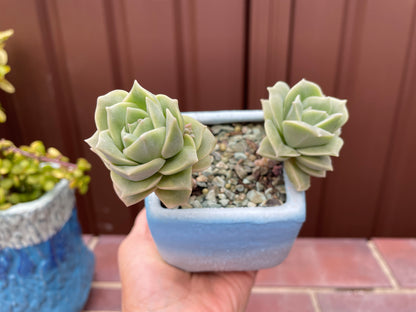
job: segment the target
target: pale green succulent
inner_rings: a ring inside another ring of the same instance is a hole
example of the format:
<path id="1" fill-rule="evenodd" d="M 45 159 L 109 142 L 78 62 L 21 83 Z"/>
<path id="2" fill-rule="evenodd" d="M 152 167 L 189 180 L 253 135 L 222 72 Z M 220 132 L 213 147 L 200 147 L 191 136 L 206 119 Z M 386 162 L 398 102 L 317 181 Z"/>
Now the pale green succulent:
<path id="1" fill-rule="evenodd" d="M 324 96 L 320 87 L 316 84 L 303 79 L 290 89 L 286 83 L 278 82 L 272 87 L 268 87 L 269 95 L 269 100 L 262 100 L 262 106 L 264 114 L 266 136 L 261 143 L 257 152 L 262 156 L 284 162 L 284 167 L 289 178 L 299 192 L 310 188 L 310 176 L 319 177 L 326 177 L 326 171 L 333 171 L 332 162 L 330 156 L 338 156 L 344 141 L 340 138 L 341 128 L 348 120 L 348 112 L 346 106 L 346 100 L 342 100 L 332 97 Z"/>
<path id="2" fill-rule="evenodd" d="M 127 206 L 137 203 L 153 191 L 167 207 L 171 208 L 187 202 L 192 190 L 192 171 L 205 170 L 211 163 L 213 157 L 209 155 L 215 146 L 216 140 L 208 128 L 191 117 L 181 115 L 177 101 L 163 95 L 154 95 L 143 88 L 135 81 L 131 91 L 115 90 L 97 99 L 97 105 L 95 113 L 95 121 L 97 130 L 92 137 L 86 140 L 94 152 L 99 156 L 110 171 L 115 191 L 120 198 Z"/>

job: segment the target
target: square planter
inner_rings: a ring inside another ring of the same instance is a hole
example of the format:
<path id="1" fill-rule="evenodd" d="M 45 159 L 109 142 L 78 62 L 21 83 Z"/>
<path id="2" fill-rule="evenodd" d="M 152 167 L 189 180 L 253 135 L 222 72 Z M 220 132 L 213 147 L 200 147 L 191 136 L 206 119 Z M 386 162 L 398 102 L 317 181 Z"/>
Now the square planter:
<path id="1" fill-rule="evenodd" d="M 284 177 L 287 199 L 283 205 L 274 207 L 204 208 L 180 209 L 167 209 L 162 206 L 156 195 L 152 194 L 145 199 L 145 203 L 149 227 L 160 254 L 166 262 L 181 269 L 192 272 L 209 271 L 231 271 L 254 270 L 272 267 L 281 263 L 287 256 L 294 242 L 305 219 L 305 193 L 296 191 L 284 172 Z M 214 124 L 223 124 L 235 122 L 261 122 L 263 118 L 262 111 L 258 110 L 247 111 L 224 111 L 187 113 L 192 117 L 207 125 Z"/>

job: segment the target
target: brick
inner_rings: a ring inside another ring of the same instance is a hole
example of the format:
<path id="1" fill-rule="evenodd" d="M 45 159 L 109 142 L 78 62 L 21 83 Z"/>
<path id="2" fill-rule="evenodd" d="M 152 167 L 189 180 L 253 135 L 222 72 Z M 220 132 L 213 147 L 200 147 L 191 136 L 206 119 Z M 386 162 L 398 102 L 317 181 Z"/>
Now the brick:
<path id="1" fill-rule="evenodd" d="M 377 293 L 355 292 L 344 292 L 342 293 L 332 293 L 318 294 L 317 297 L 318 303 L 322 312 L 330 312 L 334 311 L 341 312 L 380 312 L 389 311 L 412 312 L 416 311 L 416 294 L 390 293 Z"/>
<path id="2" fill-rule="evenodd" d="M 416 239 L 380 238 L 372 240 L 376 247 L 388 265 L 395 278 L 401 287 L 416 287 Z"/>
<path id="3" fill-rule="evenodd" d="M 269 311 L 278 312 L 296 312 L 300 311 L 305 312 L 314 312 L 314 308 L 311 300 L 309 294 L 297 293 L 281 293 L 277 294 L 263 293 L 255 293 L 250 296 L 246 312 L 271 312 Z"/>
<path id="4" fill-rule="evenodd" d="M 257 285 L 278 286 L 295 286 L 332 287 L 347 288 L 356 287 L 361 288 L 384 287 L 390 286 L 387 278 L 374 258 L 364 239 L 313 239 L 303 238 L 296 241 L 287 259 L 280 265 L 274 268 L 259 271 L 256 282 Z"/>
<path id="5" fill-rule="evenodd" d="M 104 235 L 99 237 L 99 241 L 98 242 L 94 249 L 94 253 L 96 257 L 96 261 L 94 279 L 96 281 L 120 281 L 117 256 L 118 248 L 125 236 L 119 235 Z"/>
<path id="6" fill-rule="evenodd" d="M 118 289 L 93 288 L 92 288 L 87 302 L 83 310 L 90 311 L 121 311 L 121 291 L 122 290 Z"/>

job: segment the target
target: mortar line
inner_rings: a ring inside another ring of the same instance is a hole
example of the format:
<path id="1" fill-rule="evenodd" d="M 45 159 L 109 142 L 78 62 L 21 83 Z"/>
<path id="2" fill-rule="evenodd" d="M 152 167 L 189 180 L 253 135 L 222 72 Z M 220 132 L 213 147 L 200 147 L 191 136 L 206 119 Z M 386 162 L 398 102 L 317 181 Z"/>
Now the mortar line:
<path id="1" fill-rule="evenodd" d="M 316 294 L 316 292 L 312 290 L 310 290 L 309 293 L 310 298 L 315 312 L 321 312 L 321 311 Z"/>
<path id="2" fill-rule="evenodd" d="M 93 251 L 97 244 L 98 244 L 99 238 L 98 236 L 93 236 L 89 242 L 88 241 L 88 245 L 87 245 L 90 250 Z"/>
<path id="3" fill-rule="evenodd" d="M 96 281 L 91 283 L 93 288 L 108 289 L 121 289 L 121 283 L 119 282 L 106 282 Z"/>
<path id="4" fill-rule="evenodd" d="M 373 256 L 376 260 L 381 268 L 383 272 L 387 277 L 390 283 L 394 289 L 399 289 L 399 287 L 398 283 L 395 278 L 388 265 L 376 247 L 372 241 L 367 241 L 367 245 L 371 251 Z"/>
<path id="5" fill-rule="evenodd" d="M 265 294 L 291 293 L 295 294 L 298 293 L 305 293 L 314 292 L 315 294 L 320 293 L 332 293 L 355 292 L 375 293 L 396 294 L 405 293 L 410 294 L 416 294 L 416 288 L 399 288 L 395 289 L 390 287 L 386 288 L 380 287 L 367 288 L 363 287 L 351 287 L 347 288 L 335 287 L 262 287 L 256 286 L 252 289 L 252 293 Z"/>

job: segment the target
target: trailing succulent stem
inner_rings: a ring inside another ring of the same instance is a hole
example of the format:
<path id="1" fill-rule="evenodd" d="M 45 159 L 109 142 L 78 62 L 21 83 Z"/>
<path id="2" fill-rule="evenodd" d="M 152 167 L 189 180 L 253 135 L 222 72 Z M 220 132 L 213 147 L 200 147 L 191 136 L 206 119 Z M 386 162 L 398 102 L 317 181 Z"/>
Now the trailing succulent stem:
<path id="1" fill-rule="evenodd" d="M 86 140 L 92 150 L 99 156 L 110 171 L 111 177 L 115 191 L 120 198 L 127 206 L 137 203 L 153 191 L 167 207 L 171 208 L 187 202 L 192 190 L 192 171 L 198 171 L 207 168 L 210 164 L 212 159 L 210 154 L 214 147 L 216 140 L 207 127 L 190 117 L 181 115 L 177 101 L 164 95 L 155 95 L 143 88 L 135 81 L 130 92 L 119 90 L 112 91 L 98 98 L 95 114 L 95 121 L 97 129 L 93 136 Z"/>
<path id="2" fill-rule="evenodd" d="M 348 112 L 346 106 L 346 101 L 323 95 L 320 87 L 316 84 L 303 79 L 290 89 L 286 83 L 278 81 L 273 87 L 268 87 L 269 95 L 269 100 L 262 100 L 262 106 L 264 114 L 266 136 L 261 143 L 257 152 L 264 157 L 284 162 L 287 175 L 298 191 L 307 190 L 310 186 L 310 176 L 319 177 L 325 177 L 328 170 L 332 171 L 332 164 L 330 156 L 338 156 L 344 141 L 340 138 L 341 128 L 348 120 Z"/>
<path id="3" fill-rule="evenodd" d="M 67 158 L 60 153 L 56 148 L 50 148 L 46 149 L 41 141 L 35 141 L 28 146 L 17 147 L 10 141 L 1 138 L 0 143 L 0 210 L 5 210 L 18 203 L 35 200 L 51 189 L 62 179 L 67 179 L 70 183 L 70 187 L 78 189 L 81 194 L 87 193 L 90 177 L 84 173 L 92 167 L 86 160 L 82 158 L 78 159 L 77 164 L 69 163 Z"/>

